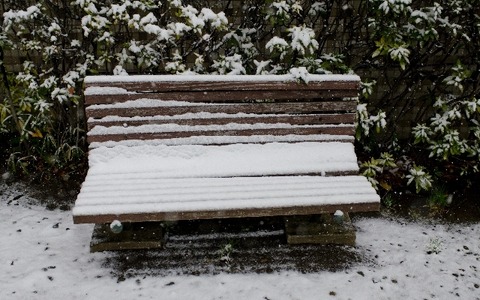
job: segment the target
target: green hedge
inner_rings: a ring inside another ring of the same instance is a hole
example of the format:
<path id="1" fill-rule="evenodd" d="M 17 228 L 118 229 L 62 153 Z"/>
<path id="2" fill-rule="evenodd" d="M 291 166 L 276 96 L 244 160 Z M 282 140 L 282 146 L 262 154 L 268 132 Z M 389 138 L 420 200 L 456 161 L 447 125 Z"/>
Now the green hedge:
<path id="1" fill-rule="evenodd" d="M 146 74 L 179 73 L 254 74 L 299 72 L 322 73 L 357 73 L 363 80 L 361 103 L 358 108 L 359 124 L 357 136 L 360 150 L 378 159 L 366 159 L 363 172 L 379 183 L 384 170 L 380 153 L 391 152 L 393 164 L 407 166 L 398 175 L 404 184 L 415 183 L 418 190 L 428 189 L 432 182 L 447 177 L 469 179 L 471 174 L 478 173 L 480 157 L 480 102 L 479 97 L 480 21 L 478 0 L 441 0 L 436 2 L 403 0 L 314 1 L 274 0 L 219 1 L 87 0 L 4 0 L 0 8 L 2 29 L 0 37 L 2 89 L 0 93 L 0 132 L 3 148 L 12 169 L 46 174 L 71 172 L 84 157 L 85 139 L 82 91 L 82 80 L 86 74 Z M 429 166 L 422 178 L 418 178 L 420 164 Z M 392 181 L 379 189 L 393 188 Z"/>

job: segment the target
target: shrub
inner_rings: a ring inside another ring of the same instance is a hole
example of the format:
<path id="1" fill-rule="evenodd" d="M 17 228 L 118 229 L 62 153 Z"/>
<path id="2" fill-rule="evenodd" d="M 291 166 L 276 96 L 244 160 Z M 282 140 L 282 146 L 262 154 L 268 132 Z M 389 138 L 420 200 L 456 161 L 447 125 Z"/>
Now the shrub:
<path id="1" fill-rule="evenodd" d="M 0 131 L 12 164 L 26 170 L 39 165 L 46 170 L 53 165 L 62 168 L 79 158 L 85 150 L 82 81 L 85 75 L 101 73 L 124 75 L 130 73 L 151 74 L 156 73 L 274 74 L 293 73 L 301 78 L 304 73 L 357 73 L 363 78 L 362 95 L 358 109 L 358 137 L 360 148 L 370 157 L 389 151 L 396 157 L 410 157 L 419 165 L 428 166 L 429 181 L 445 177 L 445 166 L 450 175 L 456 177 L 478 172 L 479 144 L 479 97 L 480 53 L 478 0 L 437 1 L 385 0 L 326 1 L 268 0 L 225 1 L 81 0 L 66 1 L 38 0 L 4 0 L 0 8 L 2 28 L 0 42 L 3 90 L 0 102 Z M 22 60 L 23 64 L 16 64 L 12 56 Z M 425 182 L 419 188 L 428 187 Z"/>

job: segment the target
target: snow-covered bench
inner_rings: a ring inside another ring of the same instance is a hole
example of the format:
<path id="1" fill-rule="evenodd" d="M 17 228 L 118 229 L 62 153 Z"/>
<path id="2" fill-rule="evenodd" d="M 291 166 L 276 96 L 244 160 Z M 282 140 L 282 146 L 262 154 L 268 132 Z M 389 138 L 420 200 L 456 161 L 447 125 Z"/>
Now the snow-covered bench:
<path id="1" fill-rule="evenodd" d="M 308 75 L 308 83 L 299 82 L 290 75 L 246 75 L 242 76 L 186 75 L 90 76 L 85 79 L 85 101 L 88 120 L 89 170 L 73 209 L 74 223 L 94 223 L 162 221 L 223 218 L 300 215 L 331 213 L 338 211 L 375 211 L 379 209 L 379 197 L 366 179 L 358 174 L 357 160 L 353 145 L 355 128 L 355 115 L 359 78 L 352 75 Z"/>

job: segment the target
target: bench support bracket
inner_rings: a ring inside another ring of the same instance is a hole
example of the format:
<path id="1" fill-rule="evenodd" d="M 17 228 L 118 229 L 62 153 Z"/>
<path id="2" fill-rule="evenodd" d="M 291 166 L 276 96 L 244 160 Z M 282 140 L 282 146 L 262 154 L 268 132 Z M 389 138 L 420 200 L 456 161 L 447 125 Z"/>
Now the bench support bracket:
<path id="1" fill-rule="evenodd" d="M 146 222 L 144 223 L 123 223 L 123 230 L 119 233 L 113 233 L 110 228 L 110 224 L 96 224 L 92 235 L 92 239 L 90 245 L 90 251 L 92 252 L 140 249 L 156 249 L 163 248 L 165 244 L 165 231 L 160 222 Z"/>

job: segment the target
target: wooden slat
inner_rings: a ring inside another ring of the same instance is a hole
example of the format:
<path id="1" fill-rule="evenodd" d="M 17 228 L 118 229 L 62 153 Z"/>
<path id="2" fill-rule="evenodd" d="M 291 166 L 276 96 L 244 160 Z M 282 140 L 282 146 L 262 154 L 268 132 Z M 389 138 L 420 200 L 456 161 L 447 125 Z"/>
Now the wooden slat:
<path id="1" fill-rule="evenodd" d="M 124 108 L 98 108 L 90 106 L 86 110 L 87 117 L 99 118 L 107 116 L 120 116 L 124 117 L 145 116 L 165 115 L 169 116 L 178 115 L 189 113 L 198 113 L 202 112 L 215 113 L 225 113 L 229 114 L 244 113 L 266 114 L 271 113 L 285 113 L 290 114 L 305 113 L 309 114 L 319 112 L 325 113 L 338 112 L 355 112 L 357 101 L 323 101 L 325 102 L 277 103 L 250 103 L 205 105 L 183 106 L 138 107 Z"/>
<path id="2" fill-rule="evenodd" d="M 197 118 L 165 119 L 125 119 L 113 121 L 103 121 L 100 119 L 90 119 L 88 122 L 88 130 L 91 130 L 94 126 L 99 125 L 107 127 L 114 126 L 137 126 L 147 124 L 173 124 L 194 126 L 197 125 L 222 125 L 232 123 L 246 124 L 261 123 L 271 124 L 274 123 L 283 123 L 295 125 L 304 125 L 308 124 L 312 125 L 327 124 L 353 124 L 355 120 L 355 113 L 346 113 L 344 114 L 329 114 L 307 115 L 270 115 L 250 117 L 240 117 L 204 118 Z"/>
<path id="3" fill-rule="evenodd" d="M 365 185 L 365 181 L 334 178 L 335 176 L 342 175 L 354 178 L 358 177 L 358 168 L 347 168 L 340 170 L 323 170 L 304 172 L 299 171 L 283 172 L 269 172 L 263 176 L 243 174 L 233 179 L 231 173 L 217 174 L 212 177 L 208 175 L 196 177 L 179 177 L 165 178 L 154 172 L 147 172 L 140 174 L 134 172 L 130 173 L 98 172 L 89 176 L 82 186 L 82 205 L 87 198 L 94 199 L 103 194 L 109 194 L 115 199 L 115 203 L 128 203 L 129 200 L 123 202 L 121 198 L 136 197 L 140 195 L 146 196 L 150 199 L 142 203 L 151 202 L 151 198 L 162 197 L 164 201 L 171 196 L 190 195 L 198 197 L 203 194 L 212 194 L 212 190 L 215 189 L 214 195 L 221 195 L 226 192 L 232 197 L 237 192 L 255 193 L 254 192 L 264 193 L 288 191 L 310 191 L 315 190 L 317 196 L 330 194 L 331 190 L 319 194 L 319 189 L 337 188 L 339 193 L 346 192 L 345 188 L 351 188 L 355 186 L 364 192 L 366 187 L 371 185 Z M 271 185 L 267 180 L 276 181 L 278 185 Z M 100 197 L 107 202 L 107 198 Z M 214 200 L 208 196 L 208 200 Z"/>
<path id="4" fill-rule="evenodd" d="M 165 221 L 191 220 L 206 219 L 233 218 L 255 217 L 278 216 L 305 215 L 309 215 L 327 213 L 333 213 L 338 210 L 345 212 L 359 212 L 378 211 L 380 207 L 378 201 L 373 203 L 361 203 L 351 204 L 329 205 L 295 206 L 288 206 L 273 208 L 269 207 L 263 208 L 248 208 L 231 210 L 205 211 L 196 211 L 160 212 L 146 212 L 139 214 L 122 214 L 74 215 L 73 218 L 75 224 L 86 223 L 110 223 L 115 220 L 123 222 Z"/>
<path id="5" fill-rule="evenodd" d="M 325 139 L 325 135 L 283 136 L 273 136 L 269 135 L 253 136 L 244 136 L 238 137 L 234 140 L 229 136 L 211 136 L 200 139 L 200 137 L 192 137 L 192 141 L 188 138 L 182 139 L 172 139 L 160 140 L 160 143 L 171 146 L 182 145 L 199 145 L 218 146 L 236 144 L 265 144 L 275 142 L 287 143 L 310 142 L 315 142 L 319 143 L 332 142 L 353 143 L 355 139 L 353 135 L 335 135 Z M 106 145 L 101 142 L 88 145 L 91 150 L 92 149 L 105 146 L 112 147 L 115 145 Z M 144 140 L 145 144 L 158 145 L 158 141 L 152 140 Z M 302 139 L 298 139 L 298 137 L 303 137 Z"/>
<path id="6" fill-rule="evenodd" d="M 118 103 L 127 101 L 147 98 L 147 99 L 180 101 L 201 102 L 234 102 L 265 99 L 291 100 L 300 99 L 331 99 L 347 97 L 358 97 L 358 90 L 329 90 L 313 91 L 309 90 L 303 91 L 295 90 L 277 91 L 245 91 L 241 91 L 230 91 L 212 92 L 208 91 L 192 92 L 193 91 L 147 93 L 102 95 L 87 95 L 85 99 L 85 105 Z"/>
<path id="7" fill-rule="evenodd" d="M 111 82 L 93 82 L 85 84 L 85 88 L 92 87 L 116 87 L 125 89 L 129 91 L 192 91 L 265 91 L 271 90 L 276 91 L 300 90 L 304 91 L 313 90 L 354 90 L 357 92 L 359 88 L 359 81 L 312 81 L 306 84 L 301 82 L 263 81 L 177 81 L 149 82 L 133 81 L 129 82 L 121 81 L 113 81 Z"/>
<path id="8" fill-rule="evenodd" d="M 89 134 L 87 138 L 88 143 L 98 142 L 131 140 L 145 140 L 162 139 L 183 138 L 195 136 L 242 136 L 265 135 L 272 135 L 276 136 L 281 135 L 316 135 L 321 134 L 344 135 L 354 135 L 355 131 L 353 126 L 344 127 L 332 126 L 332 127 L 308 128 L 284 128 L 240 130 L 224 130 L 198 131 L 194 130 L 190 131 L 165 132 L 145 133 L 112 134 L 93 135 Z"/>

